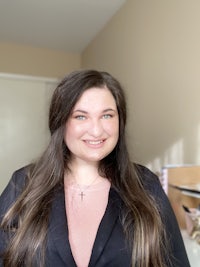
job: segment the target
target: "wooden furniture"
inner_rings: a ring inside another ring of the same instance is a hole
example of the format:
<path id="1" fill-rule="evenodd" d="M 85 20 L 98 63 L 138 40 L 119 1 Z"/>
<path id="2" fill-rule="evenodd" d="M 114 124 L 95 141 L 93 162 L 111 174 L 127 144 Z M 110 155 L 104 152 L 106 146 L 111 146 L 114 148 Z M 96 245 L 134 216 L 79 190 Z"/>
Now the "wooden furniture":
<path id="1" fill-rule="evenodd" d="M 200 184 L 200 166 L 182 166 L 180 167 L 174 167 L 164 168 L 164 170 L 168 183 L 168 190 L 167 194 L 177 219 L 179 225 L 181 229 L 185 229 L 186 228 L 185 219 L 185 214 L 182 205 L 185 205 L 186 207 L 193 208 L 197 208 L 200 203 L 200 199 L 197 195 L 193 194 L 194 195 L 188 195 L 184 194 L 184 192 L 174 187 L 175 186 L 179 187 L 180 186 L 186 186 L 191 185 Z"/>

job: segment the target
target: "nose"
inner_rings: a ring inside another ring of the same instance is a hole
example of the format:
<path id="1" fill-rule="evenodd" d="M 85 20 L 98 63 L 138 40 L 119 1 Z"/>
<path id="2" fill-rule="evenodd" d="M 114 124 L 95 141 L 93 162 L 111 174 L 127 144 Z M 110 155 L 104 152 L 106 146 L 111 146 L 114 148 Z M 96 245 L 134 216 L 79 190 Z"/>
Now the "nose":
<path id="1" fill-rule="evenodd" d="M 99 120 L 96 119 L 94 120 L 92 120 L 88 129 L 88 133 L 92 136 L 96 138 L 101 136 L 103 132 L 103 126 L 101 120 L 97 119 Z"/>

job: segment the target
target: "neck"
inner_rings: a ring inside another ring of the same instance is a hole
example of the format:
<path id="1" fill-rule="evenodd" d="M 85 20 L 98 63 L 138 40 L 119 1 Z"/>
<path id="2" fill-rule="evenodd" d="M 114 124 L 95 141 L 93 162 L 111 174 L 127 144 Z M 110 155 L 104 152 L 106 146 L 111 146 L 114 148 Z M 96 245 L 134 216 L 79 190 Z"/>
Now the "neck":
<path id="1" fill-rule="evenodd" d="M 98 166 L 95 164 L 83 164 L 85 163 L 79 164 L 81 163 L 77 164 L 76 162 L 72 162 L 70 165 L 70 172 L 65 174 L 65 179 L 70 182 L 70 181 L 81 185 L 88 185 L 96 179 L 98 178 L 101 179 L 100 175 L 98 173 Z"/>

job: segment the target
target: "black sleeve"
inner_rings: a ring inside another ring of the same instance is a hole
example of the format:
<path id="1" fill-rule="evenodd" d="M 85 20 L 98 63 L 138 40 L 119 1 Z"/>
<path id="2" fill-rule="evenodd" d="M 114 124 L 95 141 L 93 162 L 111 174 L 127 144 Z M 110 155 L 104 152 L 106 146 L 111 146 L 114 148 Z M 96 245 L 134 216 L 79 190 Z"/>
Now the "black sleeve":
<path id="1" fill-rule="evenodd" d="M 173 267 L 190 267 L 190 265 L 180 231 L 175 215 L 173 211 L 170 203 L 165 193 L 157 176 L 144 166 L 137 165 L 136 168 L 141 179 L 145 189 L 153 196 L 159 206 L 160 212 L 166 231 L 167 238 L 171 247 L 171 253 L 169 249 L 169 255 L 167 255 L 171 261 Z"/>
<path id="2" fill-rule="evenodd" d="M 26 168 L 22 168 L 12 174 L 12 177 L 0 197 L 0 224 L 5 214 L 9 208 L 13 204 L 24 187 L 25 186 Z M 6 243 L 5 238 L 5 233 L 0 227 L 0 267 L 3 266 L 1 255 L 3 251 L 5 248 Z"/>

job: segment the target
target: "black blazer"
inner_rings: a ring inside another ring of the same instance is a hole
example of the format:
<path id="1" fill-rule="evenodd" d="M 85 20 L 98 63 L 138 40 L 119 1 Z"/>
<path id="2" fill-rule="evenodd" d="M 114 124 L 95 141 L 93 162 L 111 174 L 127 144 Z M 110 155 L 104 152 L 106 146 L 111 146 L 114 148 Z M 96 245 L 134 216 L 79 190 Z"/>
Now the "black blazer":
<path id="1" fill-rule="evenodd" d="M 117 192 L 112 187 L 110 190 L 108 204 L 106 210 L 99 227 L 93 248 L 91 257 L 89 267 L 131 267 L 131 249 L 127 246 L 120 219 L 120 210 L 123 204 Z M 76 267 L 76 265 L 72 255 L 68 238 L 68 230 L 65 206 L 64 190 L 62 187 L 56 192 L 51 211 L 47 239 L 46 262 L 46 267 Z M 168 266 L 177 267 L 190 267 L 186 254 L 182 239 L 175 217 L 165 193 L 164 193 L 157 177 L 146 168 L 139 166 L 137 168 L 141 175 L 144 186 L 156 199 L 161 210 L 161 215 L 165 224 L 167 234 L 171 248 L 171 252 L 165 256 L 170 258 L 172 265 L 168 264 Z M 25 176 L 25 168 L 22 168 L 14 173 L 9 183 L 0 198 L 0 220 L 1 220 L 7 209 L 15 200 L 24 184 Z M 0 230 L 0 254 L 4 250 L 5 244 L 5 238 L 4 233 Z M 1 258 L 0 260 L 0 266 L 3 266 Z"/>

